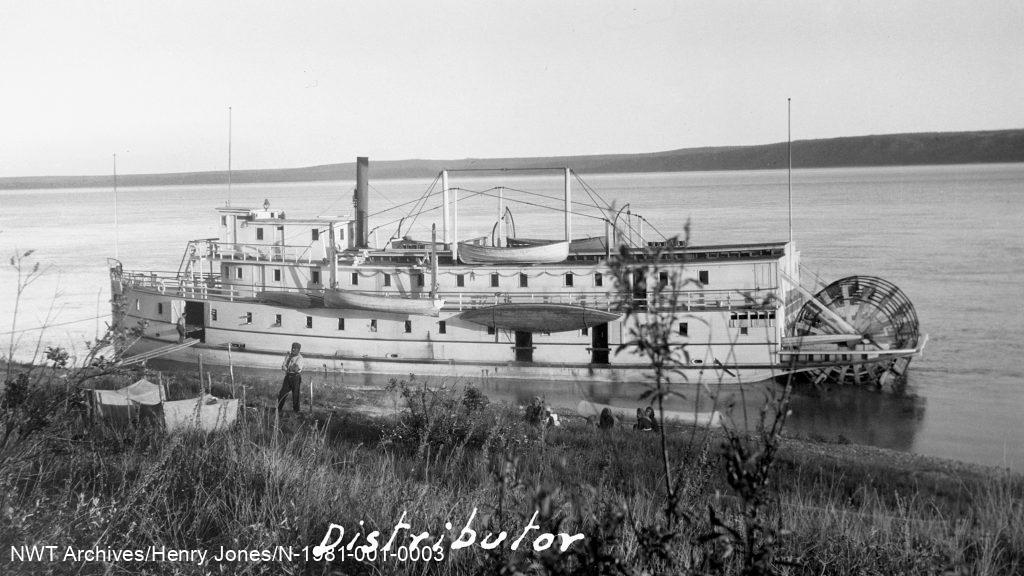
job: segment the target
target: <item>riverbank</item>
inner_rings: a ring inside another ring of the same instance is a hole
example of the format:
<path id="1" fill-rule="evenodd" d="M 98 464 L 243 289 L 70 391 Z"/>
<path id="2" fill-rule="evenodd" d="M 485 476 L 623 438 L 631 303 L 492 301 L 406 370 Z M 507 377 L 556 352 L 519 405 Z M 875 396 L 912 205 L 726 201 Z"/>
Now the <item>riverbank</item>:
<path id="1" fill-rule="evenodd" d="M 557 429 L 534 426 L 519 407 L 493 404 L 473 392 L 426 389 L 416 383 L 394 383 L 410 407 L 388 417 L 363 414 L 357 392 L 319 399 L 308 413 L 277 416 L 267 387 L 245 382 L 249 405 L 234 428 L 222 433 L 167 436 L 160 430 L 91 424 L 65 378 L 56 372 L 38 371 L 20 405 L 13 406 L 5 390 L 4 424 L 6 432 L 0 466 L 0 540 L 5 546 L 48 545 L 94 550 L 151 550 L 155 547 L 209 551 L 203 565 L 164 561 L 31 563 L 4 555 L 5 573 L 103 573 L 110 569 L 164 574 L 242 573 L 405 573 L 426 571 L 423 561 L 329 564 L 301 558 L 303 547 L 320 544 L 332 523 L 344 527 L 349 537 L 378 529 L 382 543 L 402 519 L 447 555 L 429 570 L 439 574 L 493 573 L 503 566 L 542 573 L 612 573 L 618 565 L 630 572 L 705 573 L 721 563 L 728 573 L 742 570 L 746 542 L 768 551 L 766 561 L 776 570 L 794 574 L 943 572 L 1001 574 L 1024 568 L 1024 477 L 1011 472 L 865 447 L 784 438 L 770 464 L 760 529 L 748 533 L 747 501 L 729 482 L 729 460 L 737 455 L 721 433 L 689 428 L 670 429 L 665 440 L 681 521 L 672 528 L 666 521 L 665 473 L 658 435 L 621 426 L 605 431 L 573 418 Z M 480 536 L 505 530 L 516 537 L 532 520 L 538 532 L 583 534 L 586 538 L 563 553 L 470 547 L 449 549 L 467 524 Z M 267 550 L 290 546 L 301 556 L 246 563 L 213 561 L 213 554 L 221 548 Z M 168 377 L 171 396 L 193 396 L 199 383 Z M 757 463 L 757 435 L 743 437 L 749 450 L 744 461 Z M 227 395 L 230 382 L 214 382 L 214 394 Z M 739 538 L 721 536 L 733 528 Z"/>

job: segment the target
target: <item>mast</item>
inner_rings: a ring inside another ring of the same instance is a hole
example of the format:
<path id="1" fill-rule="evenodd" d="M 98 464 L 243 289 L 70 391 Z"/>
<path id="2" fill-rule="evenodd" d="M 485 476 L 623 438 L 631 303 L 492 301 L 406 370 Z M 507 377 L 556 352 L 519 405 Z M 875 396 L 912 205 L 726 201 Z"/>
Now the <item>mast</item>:
<path id="1" fill-rule="evenodd" d="M 441 178 L 443 193 L 443 210 L 442 233 L 443 242 L 446 247 L 450 243 L 449 212 L 449 198 L 448 175 L 447 170 L 442 170 L 441 174 Z"/>
<path id="2" fill-rule="evenodd" d="M 565 240 L 571 242 L 572 238 L 571 219 L 571 193 L 570 180 L 571 170 L 567 166 L 564 170 L 564 214 Z"/>
<path id="3" fill-rule="evenodd" d="M 458 225 L 459 221 L 458 216 L 458 196 L 459 188 L 452 189 L 453 209 L 453 232 L 451 248 L 453 263 L 458 263 L 458 235 L 459 230 Z"/>
<path id="4" fill-rule="evenodd" d="M 505 245 L 504 212 L 503 187 L 498 187 L 498 227 L 497 246 L 501 247 Z"/>
<path id="5" fill-rule="evenodd" d="M 788 162 L 788 209 L 789 231 L 789 242 L 793 243 L 793 214 L 792 191 L 792 151 L 791 128 L 791 98 L 787 98 L 787 140 Z"/>
<path id="6" fill-rule="evenodd" d="M 436 244 L 437 236 L 436 223 L 432 224 L 431 237 L 430 263 L 431 269 L 431 287 L 429 295 L 431 299 L 436 298 L 438 286 L 437 275 L 437 269 L 438 265 Z"/>
<path id="7" fill-rule="evenodd" d="M 118 212 L 117 193 L 117 156 L 115 152 L 113 155 L 113 199 L 114 203 L 113 214 L 115 233 L 115 259 L 119 259 L 119 255 L 118 251 L 119 243 Z"/>
<path id="8" fill-rule="evenodd" d="M 229 117 L 228 152 L 228 193 L 227 206 L 230 207 L 231 203 L 232 173 L 232 107 L 229 106 Z"/>

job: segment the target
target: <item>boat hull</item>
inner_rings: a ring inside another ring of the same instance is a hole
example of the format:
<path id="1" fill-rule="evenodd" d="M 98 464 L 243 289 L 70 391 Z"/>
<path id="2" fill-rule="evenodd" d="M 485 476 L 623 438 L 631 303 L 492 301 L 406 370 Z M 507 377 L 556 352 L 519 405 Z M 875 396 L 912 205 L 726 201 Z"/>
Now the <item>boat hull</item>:
<path id="1" fill-rule="evenodd" d="M 461 313 L 457 318 L 473 323 L 493 328 L 538 333 L 554 333 L 581 329 L 607 323 L 618 319 L 621 315 L 596 309 L 565 304 L 525 303 L 503 304 L 469 310 Z"/>

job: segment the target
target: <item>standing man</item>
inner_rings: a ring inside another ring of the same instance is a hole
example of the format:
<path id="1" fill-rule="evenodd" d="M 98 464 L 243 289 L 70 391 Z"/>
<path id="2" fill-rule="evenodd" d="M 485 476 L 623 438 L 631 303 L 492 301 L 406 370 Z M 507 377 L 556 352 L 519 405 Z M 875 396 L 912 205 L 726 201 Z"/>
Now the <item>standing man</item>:
<path id="1" fill-rule="evenodd" d="M 178 340 L 179 343 L 184 343 L 187 333 L 185 320 L 183 315 L 178 317 L 176 324 L 176 329 L 179 337 Z"/>
<path id="2" fill-rule="evenodd" d="M 291 351 L 286 357 L 282 364 L 282 370 L 286 372 L 281 389 L 278 395 L 278 412 L 282 412 L 287 396 L 291 393 L 294 412 L 299 413 L 302 364 L 303 359 L 300 353 L 301 346 L 297 342 L 292 344 Z"/>

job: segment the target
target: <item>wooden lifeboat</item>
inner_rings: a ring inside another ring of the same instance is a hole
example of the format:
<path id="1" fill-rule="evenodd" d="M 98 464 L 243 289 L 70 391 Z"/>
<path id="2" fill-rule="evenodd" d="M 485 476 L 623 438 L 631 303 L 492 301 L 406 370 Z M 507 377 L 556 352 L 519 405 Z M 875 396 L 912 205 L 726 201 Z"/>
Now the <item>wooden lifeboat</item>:
<path id="1" fill-rule="evenodd" d="M 334 290 L 329 290 L 324 293 L 324 302 L 326 307 L 333 308 L 354 309 L 392 313 L 432 316 L 436 317 L 444 303 L 444 299 L 420 298 L 410 298 L 399 296 L 393 296 Z"/>
<path id="2" fill-rule="evenodd" d="M 458 254 L 459 260 L 465 264 L 531 264 L 558 263 L 566 260 L 569 253 L 569 241 L 553 241 L 545 242 L 529 241 L 506 247 L 486 246 L 468 243 L 459 243 Z"/>
<path id="3" fill-rule="evenodd" d="M 606 323 L 619 318 L 619 314 L 582 306 L 547 303 L 510 303 L 478 308 L 462 312 L 457 318 L 473 323 L 498 329 L 528 332 L 561 332 L 581 329 Z"/>

